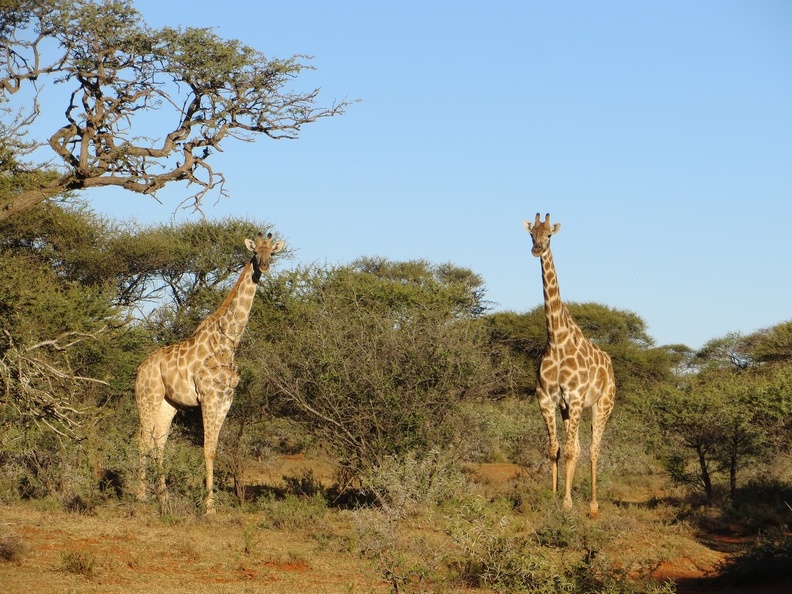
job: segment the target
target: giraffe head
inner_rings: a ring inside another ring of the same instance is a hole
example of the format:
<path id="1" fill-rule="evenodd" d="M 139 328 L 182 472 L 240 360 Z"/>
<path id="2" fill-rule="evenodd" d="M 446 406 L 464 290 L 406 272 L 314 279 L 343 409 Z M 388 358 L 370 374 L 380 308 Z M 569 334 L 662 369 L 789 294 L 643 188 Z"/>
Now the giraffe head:
<path id="1" fill-rule="evenodd" d="M 550 225 L 550 214 L 546 214 L 544 222 L 540 222 L 540 214 L 537 212 L 534 223 L 528 221 L 524 221 L 524 225 L 526 229 L 531 235 L 533 244 L 532 253 L 534 256 L 539 257 L 550 248 L 550 240 L 551 236 L 559 231 L 561 226 L 560 223 Z"/>
<path id="2" fill-rule="evenodd" d="M 248 239 L 245 240 L 246 246 L 253 254 L 251 260 L 253 267 L 253 281 L 257 283 L 261 275 L 269 270 L 270 260 L 273 255 L 279 252 L 284 248 L 285 242 L 281 240 L 282 241 L 272 242 L 272 233 L 268 233 L 265 239 L 262 233 L 259 233 L 255 241 Z"/>

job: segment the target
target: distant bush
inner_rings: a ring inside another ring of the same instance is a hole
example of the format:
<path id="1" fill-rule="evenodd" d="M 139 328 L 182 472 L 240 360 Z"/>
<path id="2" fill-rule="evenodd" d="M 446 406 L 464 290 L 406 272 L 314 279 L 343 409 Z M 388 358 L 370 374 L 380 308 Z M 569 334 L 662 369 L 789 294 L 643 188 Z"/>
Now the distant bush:
<path id="1" fill-rule="evenodd" d="M 763 477 L 749 482 L 743 487 L 737 489 L 734 496 L 723 508 L 724 522 L 731 526 L 739 525 L 743 533 L 754 534 L 789 523 L 792 518 L 792 485 L 779 481 L 774 478 Z"/>

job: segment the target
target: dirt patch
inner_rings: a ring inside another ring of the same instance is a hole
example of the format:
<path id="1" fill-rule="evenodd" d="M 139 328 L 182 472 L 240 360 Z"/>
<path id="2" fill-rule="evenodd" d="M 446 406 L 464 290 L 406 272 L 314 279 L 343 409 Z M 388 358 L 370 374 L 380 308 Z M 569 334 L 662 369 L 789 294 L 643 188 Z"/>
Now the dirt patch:
<path id="1" fill-rule="evenodd" d="M 463 467 L 470 473 L 472 480 L 484 484 L 500 484 L 509 482 L 519 477 L 524 473 L 524 469 L 519 465 L 508 463 L 470 463 Z"/>
<path id="2" fill-rule="evenodd" d="M 333 484 L 335 475 L 335 468 L 330 461 L 320 458 L 307 457 L 303 454 L 277 456 L 270 460 L 252 463 L 246 471 L 246 482 L 254 486 L 259 485 L 266 485 L 281 488 L 286 486 L 284 477 L 300 479 L 299 478 L 309 477 L 324 487 L 328 487 Z"/>

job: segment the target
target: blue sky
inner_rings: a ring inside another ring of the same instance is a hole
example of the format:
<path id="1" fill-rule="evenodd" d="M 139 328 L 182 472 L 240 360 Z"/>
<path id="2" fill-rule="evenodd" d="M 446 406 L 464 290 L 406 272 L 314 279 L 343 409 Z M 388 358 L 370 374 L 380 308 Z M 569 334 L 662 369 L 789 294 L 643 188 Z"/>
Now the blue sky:
<path id="1" fill-rule="evenodd" d="M 527 311 L 542 303 L 540 269 L 521 221 L 547 211 L 563 227 L 552 243 L 563 298 L 568 301 L 593 301 L 640 314 L 658 344 L 684 343 L 694 348 L 732 331 L 746 333 L 792 319 L 792 232 L 792 4 L 786 0 L 483 2 L 446 1 L 356 2 L 260 2 L 192 0 L 189 5 L 141 0 L 135 3 L 149 26 L 212 26 L 220 37 L 238 39 L 274 58 L 308 53 L 316 70 L 303 73 L 298 85 L 321 88 L 320 105 L 339 99 L 361 99 L 344 115 L 305 127 L 300 141 L 227 142 L 214 167 L 225 172 L 231 197 L 204 209 L 208 217 L 247 216 L 270 222 L 296 253 L 295 261 L 278 264 L 347 262 L 364 255 L 454 263 L 480 273 L 497 310 Z M 86 193 L 98 213 L 165 223 L 188 190 L 182 186 L 162 192 L 163 205 L 135 194 Z"/>

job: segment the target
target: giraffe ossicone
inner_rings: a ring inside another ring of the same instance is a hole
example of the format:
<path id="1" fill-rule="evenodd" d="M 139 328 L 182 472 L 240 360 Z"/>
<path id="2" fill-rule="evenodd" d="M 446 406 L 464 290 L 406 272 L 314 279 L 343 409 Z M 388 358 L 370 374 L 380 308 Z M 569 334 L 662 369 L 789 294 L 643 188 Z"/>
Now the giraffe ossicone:
<path id="1" fill-rule="evenodd" d="M 583 409 L 591 409 L 592 436 L 590 449 L 591 481 L 590 516 L 595 518 L 599 512 L 597 497 L 597 468 L 603 432 L 615 403 L 615 381 L 612 363 L 608 354 L 586 338 L 561 299 L 555 267 L 550 246 L 550 238 L 560 230 L 560 224 L 551 225 L 549 213 L 542 222 L 538 212 L 534 222 L 524 221 L 524 226 L 531 236 L 533 244 L 532 254 L 540 258 L 543 283 L 545 313 L 547 326 L 547 344 L 538 372 L 536 392 L 537 400 L 548 431 L 553 493 L 558 491 L 558 463 L 561 453 L 556 427 L 556 409 L 560 410 L 565 429 L 565 442 L 563 450 L 565 461 L 564 508 L 572 508 L 571 492 L 576 465 L 580 451 L 578 432 Z"/>
<path id="2" fill-rule="evenodd" d="M 168 509 L 168 495 L 163 468 L 163 455 L 173 418 L 180 408 L 200 406 L 203 420 L 206 497 L 205 510 L 209 515 L 215 511 L 214 502 L 213 468 L 219 433 L 232 402 L 239 375 L 234 360 L 235 351 L 247 324 L 260 276 L 269 270 L 271 257 L 283 249 L 284 241 L 273 242 L 271 232 L 265 238 L 260 232 L 255 241 L 246 238 L 245 245 L 253 253 L 221 306 L 199 324 L 192 336 L 182 341 L 156 350 L 139 366 L 135 384 L 135 395 L 140 421 L 139 443 L 140 463 L 138 482 L 138 499 L 146 499 L 149 491 L 146 476 L 147 459 L 153 454 L 158 471 L 157 494 L 162 512 Z"/>

